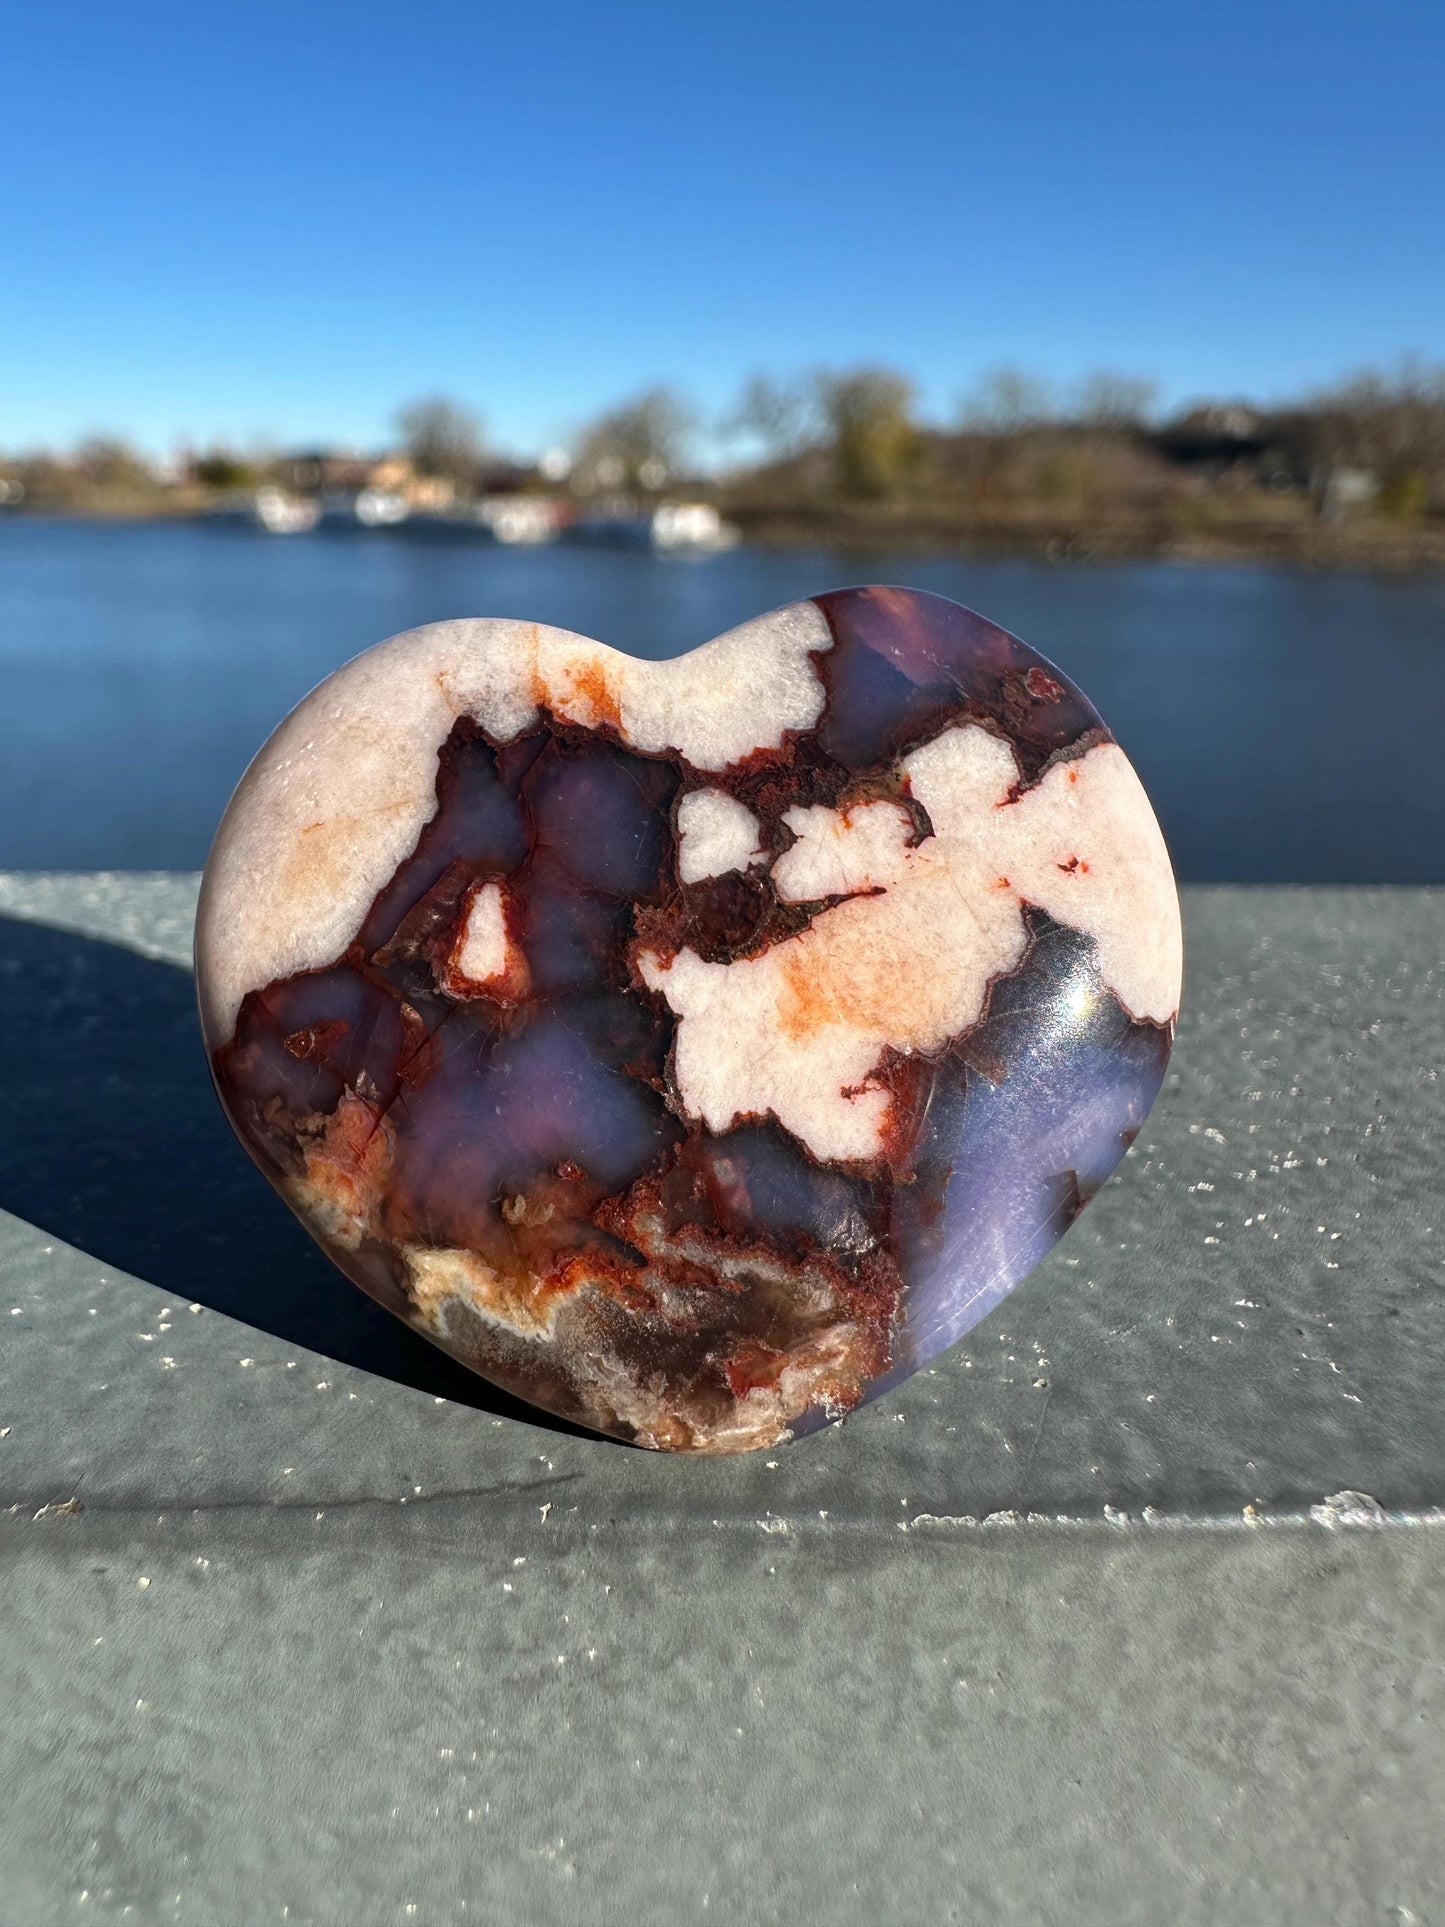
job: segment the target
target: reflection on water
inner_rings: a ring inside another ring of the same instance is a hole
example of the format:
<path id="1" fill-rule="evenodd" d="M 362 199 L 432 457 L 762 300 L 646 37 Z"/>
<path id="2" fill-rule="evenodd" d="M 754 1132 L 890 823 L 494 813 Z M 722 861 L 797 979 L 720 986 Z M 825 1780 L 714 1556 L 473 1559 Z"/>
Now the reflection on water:
<path id="1" fill-rule="evenodd" d="M 512 615 L 572 627 L 643 656 L 671 655 L 774 605 L 853 581 L 897 581 L 956 597 L 1020 633 L 1076 679 L 1104 712 L 1155 797 L 1181 876 L 1189 880 L 1445 882 L 1445 797 L 1441 719 L 1445 712 L 1445 578 L 1293 573 L 1262 568 L 1140 565 L 1074 568 L 903 555 L 741 550 L 692 562 L 624 552 L 427 545 L 390 534 L 277 538 L 190 525 L 100 525 L 0 520 L 0 868 L 193 868 L 202 862 L 215 820 L 250 755 L 288 708 L 335 664 L 387 634 L 444 616 Z"/>

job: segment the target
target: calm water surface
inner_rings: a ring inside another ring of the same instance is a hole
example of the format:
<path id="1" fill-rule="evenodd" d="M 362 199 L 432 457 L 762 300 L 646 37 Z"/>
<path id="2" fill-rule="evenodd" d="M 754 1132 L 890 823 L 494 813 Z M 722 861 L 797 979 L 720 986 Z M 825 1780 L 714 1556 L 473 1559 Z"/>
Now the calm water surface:
<path id="1" fill-rule="evenodd" d="M 1103 712 L 1154 796 L 1181 876 L 1189 880 L 1445 882 L 1445 579 L 1152 565 L 1074 568 L 823 550 L 743 551 L 696 561 L 550 547 L 534 551 L 445 545 L 392 534 L 279 538 L 191 525 L 101 525 L 5 518 L 0 532 L 0 868 L 198 868 L 229 792 L 269 730 L 311 685 L 363 646 L 434 618 L 490 614 L 559 623 L 649 658 L 678 653 L 764 609 L 850 581 L 902 582 L 952 596 L 1019 633 L 1076 679 Z"/>

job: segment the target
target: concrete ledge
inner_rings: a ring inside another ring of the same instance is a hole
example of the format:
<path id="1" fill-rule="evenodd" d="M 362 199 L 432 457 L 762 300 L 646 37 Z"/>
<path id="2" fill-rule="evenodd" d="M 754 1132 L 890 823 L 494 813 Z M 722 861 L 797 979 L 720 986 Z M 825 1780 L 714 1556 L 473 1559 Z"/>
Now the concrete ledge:
<path id="1" fill-rule="evenodd" d="M 233 1145 L 208 1089 L 185 972 L 193 878 L 0 876 L 0 976 L 8 1010 L 0 1155 L 0 1538 L 7 1597 L 0 1880 L 22 1920 L 373 1921 L 696 1919 L 1307 1922 L 1440 1919 L 1445 1889 L 1435 1837 L 1445 1769 L 1444 1301 L 1440 1270 L 1445 1091 L 1445 891 L 1188 891 L 1189 986 L 1172 1080 L 1124 1168 L 1029 1284 L 940 1364 L 842 1425 L 767 1459 L 691 1463 L 631 1452 L 540 1423 L 468 1380 L 335 1278 Z"/>

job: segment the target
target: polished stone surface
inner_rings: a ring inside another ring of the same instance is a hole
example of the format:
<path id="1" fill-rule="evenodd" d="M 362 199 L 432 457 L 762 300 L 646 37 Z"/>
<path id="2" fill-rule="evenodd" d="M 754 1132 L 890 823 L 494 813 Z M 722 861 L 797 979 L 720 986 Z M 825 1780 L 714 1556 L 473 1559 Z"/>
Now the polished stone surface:
<path id="1" fill-rule="evenodd" d="M 1178 911 L 1163 842 L 1136 777 L 1088 702 L 1029 648 L 956 604 L 903 590 L 844 590 L 761 618 L 682 659 L 643 663 L 582 639 L 516 622 L 447 623 L 385 643 L 335 674 L 284 723 L 248 772 L 217 836 L 198 915 L 199 986 L 214 1074 L 231 1120 L 259 1165 L 353 1281 L 474 1369 L 553 1412 L 651 1447 L 722 1453 L 775 1444 L 842 1414 L 936 1355 L 991 1309 L 1064 1231 L 1131 1143 L 1163 1076 L 1178 1002 Z"/>
<path id="2" fill-rule="evenodd" d="M 1024 644 L 958 605 L 903 589 L 832 593 L 758 619 L 683 658 L 645 663 L 565 633 L 501 620 L 443 624 L 384 643 L 335 674 L 286 721 L 251 766 L 217 835 L 198 914 L 199 988 L 215 1078 L 230 1119 L 259 1165 L 353 1282 L 475 1370 L 553 1412 L 642 1445 L 713 1453 L 774 1445 L 842 1414 L 925 1363 L 977 1322 L 1043 1255 L 1110 1173 L 1146 1117 L 1166 1065 L 1180 989 L 1179 915 L 1163 841 L 1135 774 L 1084 697 Z"/>

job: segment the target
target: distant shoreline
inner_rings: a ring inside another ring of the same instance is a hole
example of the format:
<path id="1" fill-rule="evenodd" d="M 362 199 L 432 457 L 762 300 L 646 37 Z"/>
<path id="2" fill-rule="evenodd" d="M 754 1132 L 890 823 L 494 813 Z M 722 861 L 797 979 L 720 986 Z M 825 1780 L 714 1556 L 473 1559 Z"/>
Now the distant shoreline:
<path id="1" fill-rule="evenodd" d="M 1056 565 L 1140 562 L 1191 564 L 1247 563 L 1324 570 L 1413 573 L 1445 571 L 1445 523 L 1402 524 L 1379 517 L 1362 517 L 1331 523 L 1316 519 L 1213 516 L 1187 522 L 1172 517 L 1088 518 L 1030 512 L 962 516 L 949 510 L 932 513 L 915 505 L 836 504 L 777 507 L 720 500 L 717 506 L 755 548 L 825 547 L 847 551 L 887 550 L 985 560 L 1020 559 Z M 0 528 L 7 522 L 122 524 L 204 524 L 207 516 L 193 507 L 159 508 L 128 503 L 95 503 L 81 510 L 11 509 L 0 512 Z M 375 533 L 373 539 L 406 540 L 405 526 Z"/>
<path id="2" fill-rule="evenodd" d="M 1413 572 L 1445 570 L 1445 524 L 1406 525 L 1377 518 L 1328 523 L 1313 519 L 1275 521 L 1245 517 L 1192 522 L 1142 516 L 1136 520 L 1019 514 L 963 517 L 949 513 L 929 514 L 914 507 L 848 507 L 769 509 L 730 505 L 725 512 L 752 545 L 778 547 L 819 543 L 846 549 L 880 548 L 986 559 L 1022 559 L 1057 564 L 1101 562 L 1251 563 L 1319 569 Z"/>

